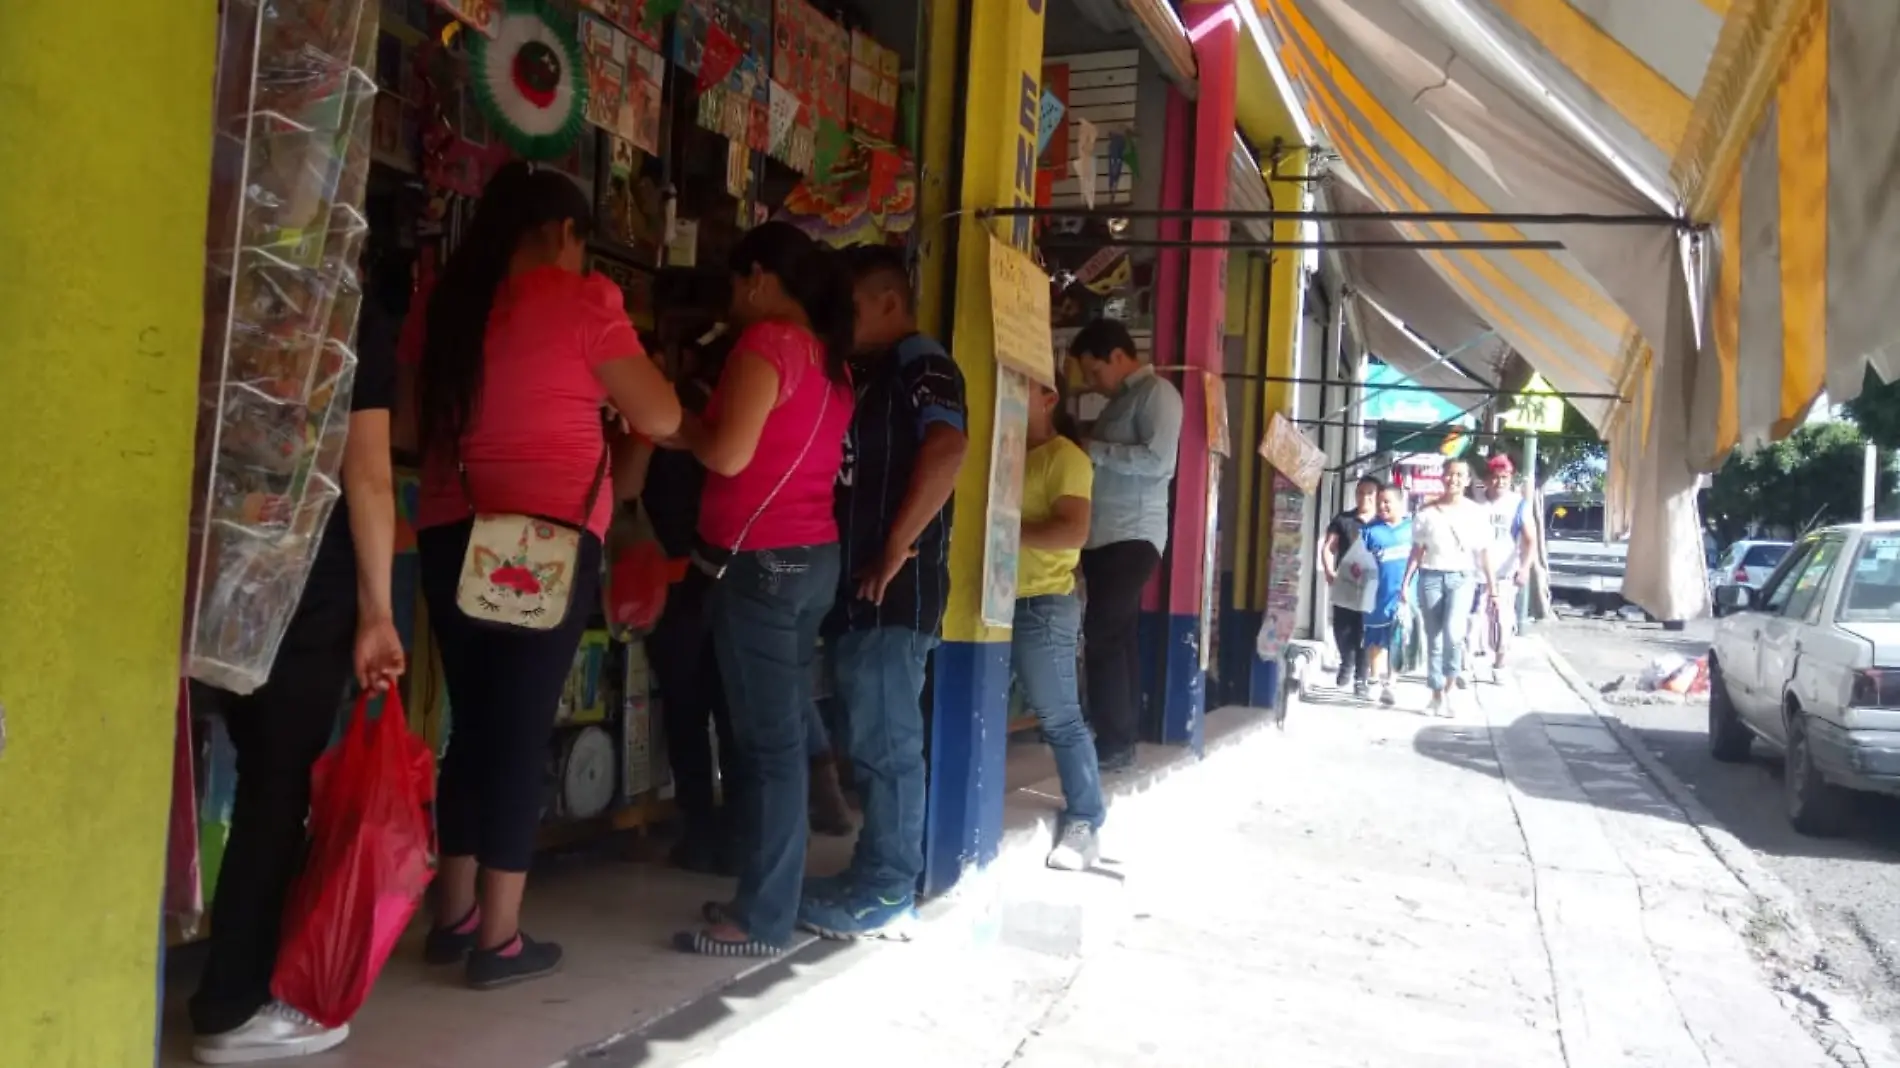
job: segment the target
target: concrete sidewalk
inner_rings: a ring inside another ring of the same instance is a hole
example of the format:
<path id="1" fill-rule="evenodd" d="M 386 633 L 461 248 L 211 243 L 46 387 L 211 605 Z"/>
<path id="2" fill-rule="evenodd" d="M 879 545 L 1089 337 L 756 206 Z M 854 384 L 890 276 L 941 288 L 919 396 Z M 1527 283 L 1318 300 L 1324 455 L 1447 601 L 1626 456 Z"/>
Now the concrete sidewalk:
<path id="1" fill-rule="evenodd" d="M 1592 1068 L 1597 1065 L 1819 1067 L 1899 1064 L 1891 1037 L 1860 1024 L 1850 1002 L 1816 998 L 1760 959 L 1768 919 L 1757 896 L 1721 863 L 1692 822 L 1530 645 L 1501 684 L 1462 694 L 1452 721 L 1320 696 L 1292 710 L 1284 733 L 1262 729 L 1139 796 L 1116 799 L 1103 872 L 1073 877 L 1006 862 L 912 945 L 860 947 L 792 968 L 804 977 L 732 1003 L 726 1023 L 644 1043 L 636 1063 L 722 1068 L 795 1060 L 838 1068 L 892 1064 L 1029 1068 L 1191 1066 Z M 1419 708 L 1424 693 L 1408 685 L 1401 700 Z"/>

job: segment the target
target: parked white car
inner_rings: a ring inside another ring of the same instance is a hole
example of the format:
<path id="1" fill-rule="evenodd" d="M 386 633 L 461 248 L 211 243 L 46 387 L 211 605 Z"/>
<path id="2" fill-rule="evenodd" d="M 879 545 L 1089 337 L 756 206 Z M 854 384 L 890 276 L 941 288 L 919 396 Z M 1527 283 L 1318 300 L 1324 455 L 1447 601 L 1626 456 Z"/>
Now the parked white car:
<path id="1" fill-rule="evenodd" d="M 1727 585 L 1743 585 L 1759 589 L 1793 546 L 1788 542 L 1774 541 L 1743 540 L 1733 543 L 1709 574 L 1711 594 Z M 1723 614 L 1723 610 L 1718 603 L 1716 610 L 1717 615 Z"/>
<path id="2" fill-rule="evenodd" d="M 1729 613 L 1717 623 L 1710 658 L 1709 746 L 1716 760 L 1747 761 L 1755 738 L 1785 754 L 1784 793 L 1789 820 L 1800 833 L 1822 836 L 1840 832 L 1850 789 L 1900 795 L 1900 522 L 1831 527 L 1800 541 L 1761 586 L 1727 585 L 1716 590 L 1718 603 Z"/>

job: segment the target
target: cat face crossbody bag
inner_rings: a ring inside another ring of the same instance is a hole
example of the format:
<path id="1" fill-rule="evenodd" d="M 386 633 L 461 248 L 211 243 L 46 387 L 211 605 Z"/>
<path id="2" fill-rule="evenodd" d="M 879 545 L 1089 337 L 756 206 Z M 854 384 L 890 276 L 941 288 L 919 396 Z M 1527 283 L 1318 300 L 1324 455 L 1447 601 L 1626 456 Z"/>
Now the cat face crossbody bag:
<path id="1" fill-rule="evenodd" d="M 609 452 L 606 446 L 586 494 L 578 525 L 542 516 L 513 513 L 482 513 L 476 506 L 467 471 L 458 451 L 454 462 L 474 519 L 456 591 L 456 607 L 467 617 L 478 622 L 519 630 L 548 631 L 559 627 L 573 610 L 574 584 L 580 565 L 582 540 L 609 468 Z"/>

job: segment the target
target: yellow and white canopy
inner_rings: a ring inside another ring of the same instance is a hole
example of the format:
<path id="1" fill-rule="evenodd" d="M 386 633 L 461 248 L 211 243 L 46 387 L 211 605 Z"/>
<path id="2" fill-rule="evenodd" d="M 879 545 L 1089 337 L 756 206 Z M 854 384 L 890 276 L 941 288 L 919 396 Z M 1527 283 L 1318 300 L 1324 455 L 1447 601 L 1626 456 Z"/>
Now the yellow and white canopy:
<path id="1" fill-rule="evenodd" d="M 1869 362 L 1884 376 L 1900 368 L 1891 348 L 1900 326 L 1900 197 L 1890 190 L 1900 140 L 1900 3 L 1895 0 L 1255 0 L 1274 53 L 1339 164 L 1331 207 L 1359 201 L 1389 211 L 1615 216 L 1618 223 L 1394 223 L 1398 233 L 1421 240 L 1539 240 L 1561 242 L 1561 250 L 1383 252 L 1383 257 L 1420 258 L 1464 305 L 1562 392 L 1620 396 L 1576 405 L 1611 441 L 1611 514 L 1633 537 L 1625 596 L 1665 619 L 1695 615 L 1705 604 L 1700 533 L 1694 498 L 1698 472 L 1714 470 L 1736 443 L 1787 432 L 1824 386 L 1836 401 L 1855 394 Z M 1345 264 L 1354 288 L 1369 288 L 1370 253 Z"/>

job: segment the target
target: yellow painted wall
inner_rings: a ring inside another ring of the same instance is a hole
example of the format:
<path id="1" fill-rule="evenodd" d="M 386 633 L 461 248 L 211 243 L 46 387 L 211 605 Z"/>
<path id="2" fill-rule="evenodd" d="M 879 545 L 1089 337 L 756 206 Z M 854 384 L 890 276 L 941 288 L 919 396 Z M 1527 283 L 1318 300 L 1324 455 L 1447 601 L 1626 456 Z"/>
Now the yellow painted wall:
<path id="1" fill-rule="evenodd" d="M 8 161 L 0 201 L 0 513 L 0 706 L 4 707 L 5 747 L 0 752 L 0 1066 L 7 1068 L 118 1068 L 152 1063 L 160 900 L 169 796 L 197 377 L 216 4 L 88 4 L 57 0 L 0 0 L 0 160 Z"/>
<path id="2" fill-rule="evenodd" d="M 996 367 L 988 278 L 989 232 L 1026 247 L 1031 219 L 984 221 L 975 216 L 978 208 L 1034 204 L 1037 111 L 1042 56 L 1044 0 L 975 0 L 971 5 L 962 167 L 952 351 L 966 379 L 969 446 L 957 486 L 951 546 L 951 586 L 943 637 L 952 642 L 1006 641 L 1008 632 L 981 624 L 985 515 L 996 404 Z"/>

